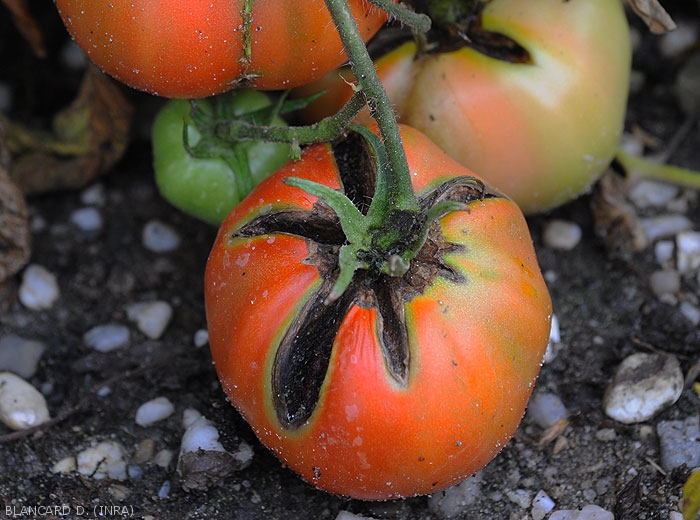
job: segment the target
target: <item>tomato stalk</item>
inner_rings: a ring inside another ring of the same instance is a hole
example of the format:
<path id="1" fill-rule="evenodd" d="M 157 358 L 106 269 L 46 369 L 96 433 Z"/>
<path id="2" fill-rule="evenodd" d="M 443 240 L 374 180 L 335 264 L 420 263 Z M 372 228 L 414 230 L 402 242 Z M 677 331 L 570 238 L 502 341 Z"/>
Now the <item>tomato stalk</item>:
<path id="1" fill-rule="evenodd" d="M 700 189 L 700 172 L 695 171 L 676 166 L 655 162 L 647 158 L 636 156 L 619 149 L 615 157 L 616 161 L 623 167 L 628 176 L 632 177 L 652 179 L 695 189 Z"/>

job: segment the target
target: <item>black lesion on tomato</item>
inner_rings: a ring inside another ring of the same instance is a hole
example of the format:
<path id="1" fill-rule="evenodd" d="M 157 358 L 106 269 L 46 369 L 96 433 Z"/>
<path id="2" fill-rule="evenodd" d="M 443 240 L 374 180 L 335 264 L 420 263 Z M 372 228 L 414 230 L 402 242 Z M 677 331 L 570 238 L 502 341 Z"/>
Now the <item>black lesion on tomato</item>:
<path id="1" fill-rule="evenodd" d="M 324 202 L 317 202 L 311 210 L 289 209 L 274 211 L 258 217 L 239 228 L 230 235 L 230 239 L 275 234 L 290 234 L 306 240 L 308 255 L 304 262 L 316 268 L 322 281 L 317 290 L 302 307 L 281 341 L 273 361 L 271 386 L 275 411 L 281 424 L 288 429 L 298 428 L 308 421 L 317 405 L 330 363 L 334 342 L 342 323 L 353 305 L 376 310 L 376 332 L 388 375 L 400 389 L 408 386 L 410 371 L 410 349 L 405 317 L 405 305 L 426 290 L 438 276 L 459 284 L 465 278 L 445 261 L 445 255 L 462 250 L 462 246 L 446 242 L 439 221 L 432 222 L 425 243 L 403 276 L 393 277 L 381 273 L 371 265 L 368 269 L 357 271 L 350 285 L 340 297 L 331 303 L 327 300 L 339 272 L 338 254 L 346 239 L 336 215 Z M 334 144 L 333 151 L 344 192 L 362 212 L 366 213 L 376 186 L 376 172 L 369 147 L 361 136 L 351 133 L 347 139 Z M 419 202 L 424 210 L 444 201 L 453 201 L 465 204 L 494 196 L 480 181 L 470 177 L 461 177 L 448 180 L 421 197 Z M 420 223 L 400 222 L 395 225 L 416 225 Z"/>

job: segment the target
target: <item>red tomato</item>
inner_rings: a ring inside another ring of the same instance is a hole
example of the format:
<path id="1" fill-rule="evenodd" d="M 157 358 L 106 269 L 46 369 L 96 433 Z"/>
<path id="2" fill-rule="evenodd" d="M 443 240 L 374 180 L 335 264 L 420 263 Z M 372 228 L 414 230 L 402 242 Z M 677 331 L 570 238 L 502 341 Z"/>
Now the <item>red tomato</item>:
<path id="1" fill-rule="evenodd" d="M 525 213 L 541 212 L 558 206 L 587 191 L 608 166 L 616 152 L 624 123 L 631 65 L 630 36 L 622 3 L 617 0 L 494 0 L 486 3 L 481 15 L 481 28 L 489 33 L 505 36 L 521 47 L 527 56 L 524 62 L 509 61 L 489 56 L 472 47 L 417 56 L 415 44 L 406 44 L 376 61 L 378 72 L 395 107 L 399 120 L 422 131 L 450 155 L 515 200 Z M 345 80 L 336 72 L 302 90 L 306 94 L 328 89 L 326 97 L 310 108 L 308 115 L 312 121 L 334 112 L 353 94 L 346 80 L 352 78 L 350 71 L 344 71 Z M 360 119 L 361 123 L 370 120 L 367 112 Z"/>
<path id="2" fill-rule="evenodd" d="M 251 2 L 253 11 L 245 13 L 247 1 L 195 0 L 56 0 L 56 5 L 68 30 L 79 45 L 97 65 L 110 75 L 132 87 L 165 97 L 182 98 L 204 97 L 225 91 L 240 85 L 261 89 L 284 89 L 309 82 L 341 65 L 345 58 L 342 44 L 323 0 L 283 0 Z M 351 0 L 351 5 L 363 37 L 367 40 L 376 33 L 386 19 L 384 13 L 363 0 Z"/>
<path id="3" fill-rule="evenodd" d="M 513 201 L 491 193 L 480 183 L 459 182 L 459 176 L 472 175 L 416 130 L 403 126 L 401 130 L 416 195 L 424 202 L 435 196 L 465 202 L 465 210 L 452 211 L 433 224 L 427 241 L 404 277 L 391 277 L 367 270 L 358 272 L 345 293 L 332 304 L 323 303 L 337 276 L 338 252 L 345 239 L 334 213 L 312 195 L 284 183 L 287 176 L 309 179 L 343 191 L 355 202 L 371 198 L 375 172 L 365 141 L 355 135 L 342 144 L 319 144 L 306 147 L 299 162 L 290 162 L 260 184 L 232 212 L 222 224 L 205 271 L 205 301 L 212 356 L 225 392 L 265 445 L 309 483 L 329 492 L 366 500 L 380 500 L 435 492 L 458 482 L 485 466 L 515 433 L 538 373 L 550 330 L 551 301 L 539 269 L 525 219 Z"/>

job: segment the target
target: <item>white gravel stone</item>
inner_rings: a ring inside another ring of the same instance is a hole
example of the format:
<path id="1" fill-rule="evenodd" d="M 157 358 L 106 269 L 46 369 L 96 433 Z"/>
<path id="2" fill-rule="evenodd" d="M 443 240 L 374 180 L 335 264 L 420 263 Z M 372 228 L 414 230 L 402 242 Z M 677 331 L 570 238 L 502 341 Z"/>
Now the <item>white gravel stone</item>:
<path id="1" fill-rule="evenodd" d="M 596 505 L 587 505 L 580 510 L 560 510 L 553 513 L 549 518 L 549 520 L 614 520 L 614 514 Z"/>
<path id="2" fill-rule="evenodd" d="M 649 282 L 650 288 L 653 294 L 658 298 L 669 294 L 674 295 L 680 291 L 681 285 L 681 277 L 679 271 L 668 269 L 654 271 L 650 277 Z"/>
<path id="3" fill-rule="evenodd" d="M 528 405 L 527 412 L 528 416 L 539 426 L 544 429 L 551 427 L 559 421 L 568 417 L 568 411 L 558 395 L 551 393 L 538 393 L 533 396 Z"/>
<path id="4" fill-rule="evenodd" d="M 700 467 L 700 416 L 694 415 L 682 420 L 662 421 L 656 426 L 661 455 L 661 464 L 664 469 L 670 471 L 684 464 L 689 468 L 695 468 Z"/>
<path id="5" fill-rule="evenodd" d="M 26 379 L 31 377 L 35 374 L 38 363 L 47 347 L 41 342 L 11 334 L 0 338 L 0 370 L 12 372 Z"/>
<path id="6" fill-rule="evenodd" d="M 520 508 L 525 509 L 529 508 L 532 504 L 532 492 L 528 490 L 524 489 L 517 489 L 515 490 L 510 490 L 506 491 L 506 495 L 510 501 L 519 506 Z"/>
<path id="7" fill-rule="evenodd" d="M 563 250 L 570 250 L 576 247 L 582 238 L 582 231 L 579 225 L 573 222 L 559 219 L 553 219 L 546 224 L 543 233 L 543 239 L 545 244 L 554 249 Z"/>
<path id="8" fill-rule="evenodd" d="M 606 391 L 604 398 L 604 406 L 605 412 L 609 417 L 622 423 L 629 424 L 643 422 L 651 418 L 660 411 L 676 402 L 682 393 L 684 382 L 683 374 L 678 361 L 675 357 L 670 355 L 643 353 L 636 353 L 626 358 L 619 366 L 613 381 Z"/>
<path id="9" fill-rule="evenodd" d="M 660 240 L 654 244 L 654 252 L 656 261 L 659 265 L 664 266 L 668 266 L 673 263 L 674 259 L 675 246 L 673 240 Z"/>
<path id="10" fill-rule="evenodd" d="M 676 234 L 676 255 L 677 269 L 682 273 L 690 273 L 700 268 L 700 232 L 694 231 L 684 231 Z"/>
<path id="11" fill-rule="evenodd" d="M 158 397 L 142 404 L 137 410 L 135 420 L 136 424 L 143 427 L 146 427 L 165 419 L 174 413 L 175 408 L 172 402 L 165 397 Z"/>
<path id="12" fill-rule="evenodd" d="M 83 204 L 87 206 L 96 206 L 100 207 L 105 205 L 106 199 L 105 189 L 103 185 L 99 183 L 95 183 L 82 191 L 80 195 L 80 199 Z"/>
<path id="13" fill-rule="evenodd" d="M 533 520 L 543 520 L 546 515 L 551 511 L 552 511 L 555 505 L 554 501 L 550 498 L 548 494 L 541 489 L 535 496 L 532 502 L 531 517 L 532 515 Z"/>
<path id="14" fill-rule="evenodd" d="M 700 309 L 698 306 L 686 301 L 682 301 L 679 307 L 680 312 L 694 325 L 696 326 L 700 325 Z"/>
<path id="15" fill-rule="evenodd" d="M 359 515 L 356 515 L 347 511 L 340 511 L 334 520 L 376 520 L 372 517 L 363 516 Z"/>
<path id="16" fill-rule="evenodd" d="M 77 462 L 75 456 L 68 456 L 56 462 L 52 467 L 51 471 L 55 474 L 67 474 L 73 472 L 77 470 Z"/>
<path id="17" fill-rule="evenodd" d="M 86 345 L 100 352 L 107 352 L 127 346 L 130 342 L 130 332 L 128 327 L 120 324 L 105 324 L 93 327 L 83 335 L 83 339 Z"/>
<path id="18" fill-rule="evenodd" d="M 479 472 L 473 476 L 468 478 L 456 485 L 452 486 L 441 492 L 431 495 L 428 500 L 429 509 L 443 518 L 453 518 L 459 515 L 463 512 L 464 508 L 474 503 L 481 494 L 481 483 L 482 477 Z"/>
<path id="19" fill-rule="evenodd" d="M 191 452 L 196 452 L 200 449 L 204 451 L 218 451 L 225 452 L 226 450 L 219 441 L 219 432 L 213 423 L 200 415 L 186 430 L 182 438 L 180 455 Z"/>
<path id="20" fill-rule="evenodd" d="M 73 211 L 70 216 L 70 220 L 79 230 L 86 232 L 97 232 L 101 230 L 103 226 L 103 220 L 100 211 L 94 207 L 83 207 L 85 208 L 80 208 Z"/>
<path id="21" fill-rule="evenodd" d="M 33 427 L 48 421 L 50 417 L 46 401 L 43 395 L 29 383 L 15 374 L 8 372 L 0 372 L 0 420 L 9 428 L 15 430 L 21 430 Z"/>
<path id="22" fill-rule="evenodd" d="M 241 469 L 247 467 L 251 463 L 254 456 L 254 451 L 251 445 L 244 441 L 245 440 L 240 440 L 239 444 L 236 450 L 232 454 L 234 458 L 238 463 Z"/>
<path id="23" fill-rule="evenodd" d="M 30 264 L 24 271 L 22 281 L 19 290 L 19 299 L 24 306 L 32 310 L 39 310 L 50 309 L 60 296 L 60 291 L 55 276 L 44 267 L 37 264 Z"/>
<path id="24" fill-rule="evenodd" d="M 195 332 L 193 339 L 194 345 L 198 348 L 204 347 L 208 344 L 209 340 L 208 329 L 200 329 Z"/>
<path id="25" fill-rule="evenodd" d="M 96 479 L 103 479 L 108 478 L 116 480 L 125 480 L 127 477 L 127 470 L 126 463 L 124 459 L 124 449 L 121 444 L 115 441 L 105 441 L 99 443 L 84 450 L 77 454 L 76 458 L 77 462 L 77 471 L 81 474 Z"/>
<path id="26" fill-rule="evenodd" d="M 127 307 L 127 315 L 130 320 L 136 323 L 137 328 L 148 337 L 152 339 L 157 339 L 161 337 L 171 320 L 173 312 L 171 305 L 164 301 L 152 301 L 132 304 Z"/>
<path id="27" fill-rule="evenodd" d="M 635 206 L 642 209 L 652 207 L 664 207 L 676 197 L 681 189 L 677 186 L 672 184 L 656 181 L 644 179 L 635 184 L 628 192 L 628 196 Z"/>
<path id="28" fill-rule="evenodd" d="M 692 223 L 687 216 L 679 214 L 666 214 L 662 215 L 640 219 L 640 222 L 649 241 L 652 242 L 661 238 L 671 237 L 681 232 L 692 229 Z"/>
<path id="29" fill-rule="evenodd" d="M 144 227 L 142 233 L 142 243 L 145 248 L 154 252 L 160 253 L 173 251 L 179 247 L 181 240 L 179 234 L 169 225 L 158 220 L 150 220 Z"/>

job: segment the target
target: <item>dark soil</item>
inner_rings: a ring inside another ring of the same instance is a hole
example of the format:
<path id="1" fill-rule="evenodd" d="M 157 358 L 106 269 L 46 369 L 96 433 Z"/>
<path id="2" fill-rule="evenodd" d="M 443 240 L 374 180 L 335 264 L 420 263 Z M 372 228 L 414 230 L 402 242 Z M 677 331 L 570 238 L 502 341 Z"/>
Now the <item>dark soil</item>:
<path id="1" fill-rule="evenodd" d="M 138 114 L 137 137 L 118 166 L 97 181 L 105 187 L 104 226 L 97 236 L 81 233 L 69 221 L 70 212 L 82 206 L 79 192 L 59 192 L 30 198 L 31 218 L 42 218 L 48 225 L 33 233 L 32 259 L 56 275 L 62 292 L 58 304 L 48 311 L 28 311 L 14 300 L 0 317 L 0 337 L 11 333 L 43 342 L 47 348 L 30 383 L 45 390 L 52 417 L 73 410 L 63 421 L 29 437 L 3 442 L 0 450 L 0 518 L 11 517 L 5 507 L 73 505 L 72 518 L 78 505 L 92 518 L 95 506 L 126 505 L 132 518 L 333 519 L 343 510 L 378 518 L 414 520 L 440 517 L 429 509 L 426 496 L 383 503 L 364 503 L 327 495 L 308 486 L 267 452 L 228 402 L 220 387 L 207 348 L 195 348 L 193 334 L 206 326 L 203 303 L 203 270 L 216 230 L 177 211 L 159 196 L 153 177 L 147 130 L 157 100 L 134 94 Z M 676 510 L 688 469 L 660 472 L 656 422 L 698 414 L 698 396 L 689 387 L 676 404 L 645 424 L 623 425 L 606 417 L 600 402 L 620 360 L 649 346 L 678 355 L 685 372 L 698 357 L 699 333 L 672 305 L 660 303 L 649 290 L 648 277 L 657 267 L 652 246 L 624 255 L 614 254 L 595 233 L 589 195 L 551 213 L 529 219 L 542 270 L 557 273 L 550 289 L 563 337 L 557 358 L 543 367 L 536 389 L 559 394 L 571 414 L 561 442 L 540 443 L 544 432 L 526 418 L 516 436 L 483 472 L 482 493 L 458 518 L 529 519 L 528 512 L 507 498 L 506 492 L 513 489 L 544 490 L 556 501 L 556 509 L 576 508 L 592 503 L 615 512 L 618 519 L 667 519 Z M 180 450 L 182 410 L 195 407 L 216 425 L 227 448 L 244 438 L 256 451 L 251 465 L 204 492 L 184 492 L 174 462 L 166 468 L 145 462 L 141 477 L 120 482 L 51 473 L 53 463 L 99 440 L 117 440 L 126 448 L 129 459 L 142 439 L 154 439 L 158 449 Z M 0 74 L 0 79 L 23 86 L 12 110 L 27 120 L 44 121 L 54 108 L 68 103 L 79 79 L 61 70 L 54 50 L 46 61 L 35 60 L 9 23 L 5 7 L 0 7 L 0 62 L 17 66 Z M 636 123 L 663 142 L 668 142 L 685 120 L 670 90 L 683 59 L 657 59 L 656 38 L 641 30 L 644 40 L 634 64 L 646 74 L 646 84 L 630 101 L 628 128 Z M 83 343 L 83 334 L 93 326 L 111 322 L 127 324 L 126 305 L 155 298 L 171 302 L 175 316 L 162 338 L 151 341 L 133 328 L 129 346 L 109 353 L 96 353 Z M 576 221 L 585 232 L 581 243 L 572 251 L 556 251 L 542 244 L 542 226 L 553 217 Z M 143 225 L 156 218 L 176 228 L 184 240 L 174 253 L 152 253 L 141 245 Z M 140 403 L 164 395 L 175 404 L 177 413 L 147 429 L 136 425 L 133 418 Z M 696 124 L 670 160 L 675 164 L 700 170 L 700 133 Z M 666 5 L 677 18 L 700 22 L 697 3 L 678 1 Z M 700 207 L 696 198 L 686 213 L 700 230 Z M 684 280 L 683 289 L 700 294 L 697 277 Z M 110 379 L 110 394 L 98 396 L 92 389 Z M 43 25 L 55 28 L 56 18 L 45 12 L 39 19 Z M 595 432 L 611 428 L 616 434 L 612 440 L 601 440 Z M 157 495 L 166 481 L 172 486 L 164 498 Z M 104 518 L 124 517 L 115 511 Z M 10 432 L 0 425 L 0 436 Z"/>

